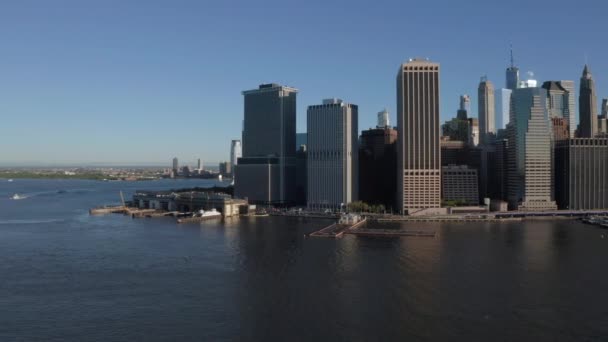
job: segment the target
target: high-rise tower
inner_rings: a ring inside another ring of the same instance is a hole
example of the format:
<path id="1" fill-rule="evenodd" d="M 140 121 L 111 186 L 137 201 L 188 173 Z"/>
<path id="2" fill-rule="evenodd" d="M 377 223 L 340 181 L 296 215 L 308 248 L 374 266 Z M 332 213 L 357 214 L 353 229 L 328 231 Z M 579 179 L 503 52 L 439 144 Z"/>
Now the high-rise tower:
<path id="1" fill-rule="evenodd" d="M 547 90 L 539 87 L 532 87 L 528 88 L 520 88 L 513 91 L 511 102 L 511 116 L 508 128 L 508 197 L 511 208 L 519 210 L 549 210 L 556 209 L 553 193 L 553 159 L 551 135 L 551 126 L 547 104 Z"/>
<path id="2" fill-rule="evenodd" d="M 296 129 L 296 101 L 297 89 L 275 84 L 263 84 L 257 89 L 243 91 L 244 99 L 244 123 L 242 149 L 242 158 L 238 159 L 238 163 L 235 169 L 235 196 L 242 198 L 247 198 L 253 203 L 276 204 L 289 204 L 295 201 L 295 161 L 296 151 L 295 147 Z"/>
<path id="3" fill-rule="evenodd" d="M 569 116 L 570 117 L 566 118 L 569 126 L 569 136 L 573 138 L 576 130 L 576 113 L 575 90 L 575 85 L 574 81 L 570 80 L 562 80 L 558 82 L 568 93 L 568 108 Z"/>
<path id="4" fill-rule="evenodd" d="M 416 209 L 431 208 L 439 208 L 441 204 L 441 170 L 439 120 L 439 83 L 440 65 L 423 59 L 414 59 L 401 65 L 397 77 L 397 119 L 398 123 L 397 156 L 398 169 L 397 182 L 397 204 L 400 211 L 409 212 Z"/>
<path id="5" fill-rule="evenodd" d="M 512 90 L 517 89 L 519 84 L 519 68 L 514 65 L 513 51 L 511 46 L 510 51 L 510 65 L 506 70 L 506 88 Z"/>
<path id="6" fill-rule="evenodd" d="M 580 118 L 579 131 L 578 133 L 579 137 L 594 138 L 598 131 L 597 102 L 595 88 L 595 84 L 591 73 L 587 65 L 585 65 L 580 82 L 579 103 L 579 114 Z"/>
<path id="7" fill-rule="evenodd" d="M 389 113 L 387 109 L 385 109 L 377 113 L 377 124 L 376 128 L 380 129 L 381 128 L 390 128 L 390 124 Z"/>
<path id="8" fill-rule="evenodd" d="M 173 174 L 177 174 L 179 170 L 179 165 L 178 158 L 176 157 L 174 157 L 172 161 L 172 171 L 175 173 Z"/>
<path id="9" fill-rule="evenodd" d="M 322 104 L 309 106 L 307 112 L 307 128 L 308 132 L 307 151 L 308 155 L 307 164 L 308 175 L 307 180 L 307 203 L 309 208 L 320 209 L 341 209 L 341 206 L 358 200 L 358 109 L 357 105 L 346 103 L 339 99 L 323 100 Z"/>
<path id="10" fill-rule="evenodd" d="M 495 117 L 494 88 L 493 84 L 484 76 L 481 79 L 478 89 L 478 114 L 480 134 L 480 140 L 481 144 L 488 144 L 492 142 L 496 132 Z"/>
<path id="11" fill-rule="evenodd" d="M 464 95 L 460 95 L 460 100 L 459 109 L 457 113 L 457 117 L 459 116 L 465 119 L 469 116 L 471 115 L 471 103 L 470 96 L 466 94 L 462 94 Z M 462 112 L 460 111 L 464 111 L 464 113 Z"/>
<path id="12" fill-rule="evenodd" d="M 233 167 L 237 165 L 238 163 L 238 158 L 242 158 L 242 148 L 241 141 L 239 140 L 232 140 L 231 143 L 230 158 L 230 162 Z"/>

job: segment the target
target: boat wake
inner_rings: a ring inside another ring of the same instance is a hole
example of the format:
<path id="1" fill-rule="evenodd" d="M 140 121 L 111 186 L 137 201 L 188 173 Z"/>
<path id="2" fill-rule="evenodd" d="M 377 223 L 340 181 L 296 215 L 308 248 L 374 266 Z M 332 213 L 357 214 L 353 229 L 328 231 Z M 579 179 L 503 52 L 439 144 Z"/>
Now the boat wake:
<path id="1" fill-rule="evenodd" d="M 94 191 L 89 189 L 74 189 L 72 190 L 57 190 L 37 192 L 28 193 L 26 194 L 16 193 L 11 196 L 10 199 L 15 200 L 20 200 L 32 197 L 36 197 L 40 196 L 44 197 L 60 195 L 69 194 L 83 194 Z"/>
<path id="2" fill-rule="evenodd" d="M 62 222 L 65 220 L 59 219 L 15 219 L 13 220 L 0 220 L 0 225 L 8 225 L 27 224 L 44 224 Z"/>

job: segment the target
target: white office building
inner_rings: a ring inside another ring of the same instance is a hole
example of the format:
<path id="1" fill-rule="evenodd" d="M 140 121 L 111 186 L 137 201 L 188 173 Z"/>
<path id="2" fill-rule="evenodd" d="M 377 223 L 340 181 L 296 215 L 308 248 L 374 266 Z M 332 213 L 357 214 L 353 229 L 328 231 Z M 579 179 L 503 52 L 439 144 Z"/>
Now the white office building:
<path id="1" fill-rule="evenodd" d="M 340 207 L 358 199 L 358 109 L 357 105 L 346 103 L 339 99 L 323 100 L 322 105 L 313 105 L 308 107 L 307 114 L 308 143 L 307 148 L 308 157 L 307 164 L 308 183 L 307 188 L 307 204 L 310 209 L 340 209 Z"/>

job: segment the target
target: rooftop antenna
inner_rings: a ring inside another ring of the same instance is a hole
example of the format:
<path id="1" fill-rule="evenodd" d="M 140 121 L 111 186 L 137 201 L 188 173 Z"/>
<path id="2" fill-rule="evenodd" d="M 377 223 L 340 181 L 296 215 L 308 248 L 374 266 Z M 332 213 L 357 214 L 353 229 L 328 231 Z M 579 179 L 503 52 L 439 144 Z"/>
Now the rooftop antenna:
<path id="1" fill-rule="evenodd" d="M 514 61 L 513 52 L 512 43 L 510 43 L 510 58 L 511 68 L 514 68 Z"/>

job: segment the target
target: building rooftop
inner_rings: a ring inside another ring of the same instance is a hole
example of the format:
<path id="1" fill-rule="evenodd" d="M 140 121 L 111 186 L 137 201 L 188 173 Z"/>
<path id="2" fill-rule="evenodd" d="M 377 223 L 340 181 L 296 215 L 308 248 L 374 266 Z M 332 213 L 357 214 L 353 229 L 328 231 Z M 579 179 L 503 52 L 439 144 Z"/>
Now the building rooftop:
<path id="1" fill-rule="evenodd" d="M 267 84 L 261 84 L 258 89 L 254 89 L 242 91 L 242 95 L 250 94 L 266 92 L 277 91 L 281 90 L 286 91 L 298 93 L 298 89 L 291 87 L 285 86 L 275 83 L 269 83 Z"/>

